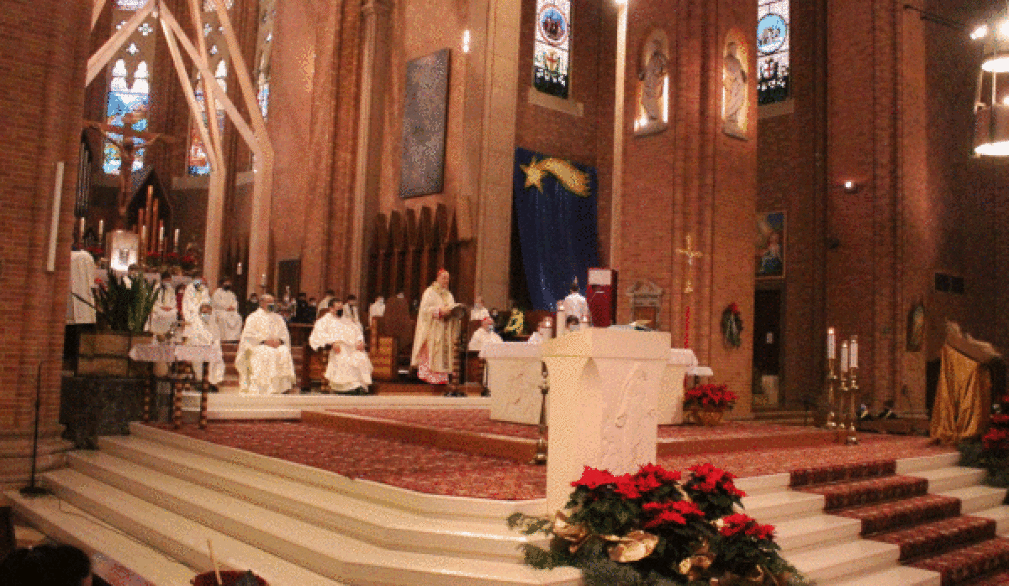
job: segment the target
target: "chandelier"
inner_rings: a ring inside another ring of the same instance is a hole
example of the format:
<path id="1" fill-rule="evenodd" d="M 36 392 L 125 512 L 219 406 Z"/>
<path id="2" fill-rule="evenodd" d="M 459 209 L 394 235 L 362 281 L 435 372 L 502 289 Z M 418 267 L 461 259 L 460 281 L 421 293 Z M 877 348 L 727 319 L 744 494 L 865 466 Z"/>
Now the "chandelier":
<path id="1" fill-rule="evenodd" d="M 975 156 L 1009 156 L 1009 22 L 1004 11 L 1000 20 L 993 20 L 975 29 L 970 35 L 973 40 L 983 40 L 985 44 L 982 62 L 978 72 L 974 111 L 975 119 L 975 128 L 973 146 Z"/>

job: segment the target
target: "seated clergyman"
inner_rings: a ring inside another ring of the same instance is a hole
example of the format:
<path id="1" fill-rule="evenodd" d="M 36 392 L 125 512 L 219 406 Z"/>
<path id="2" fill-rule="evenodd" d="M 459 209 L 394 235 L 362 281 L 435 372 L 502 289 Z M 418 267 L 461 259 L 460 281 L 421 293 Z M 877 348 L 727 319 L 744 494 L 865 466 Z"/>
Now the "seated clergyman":
<path id="1" fill-rule="evenodd" d="M 372 365 L 365 349 L 363 334 L 359 326 L 347 315 L 342 313 L 344 308 L 342 303 L 337 299 L 331 299 L 329 311 L 316 321 L 309 339 L 310 346 L 315 350 L 328 349 L 329 355 L 327 369 L 325 374 L 331 390 L 341 393 L 366 394 L 368 386 L 372 383 Z"/>
<path id="2" fill-rule="evenodd" d="M 493 319 L 488 315 L 482 319 L 481 327 L 476 330 L 470 340 L 468 346 L 468 350 L 474 352 L 480 352 L 485 345 L 493 343 L 502 343 L 502 339 L 493 329 Z"/>
<path id="3" fill-rule="evenodd" d="M 265 294 L 260 299 L 260 307 L 247 318 L 242 333 L 235 362 L 239 375 L 241 392 L 247 394 L 265 395 L 283 393 L 292 388 L 296 380 L 292 356 L 290 350 L 290 336 L 284 319 L 276 312 L 277 307 L 273 295 Z"/>

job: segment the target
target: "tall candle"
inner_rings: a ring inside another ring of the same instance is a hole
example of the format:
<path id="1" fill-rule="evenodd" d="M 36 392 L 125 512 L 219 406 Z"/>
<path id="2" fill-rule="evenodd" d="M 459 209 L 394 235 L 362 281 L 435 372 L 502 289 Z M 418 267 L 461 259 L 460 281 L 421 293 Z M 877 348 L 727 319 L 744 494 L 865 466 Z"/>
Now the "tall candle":
<path id="1" fill-rule="evenodd" d="M 843 374 L 848 371 L 849 349 L 847 341 L 843 341 L 841 345 L 840 358 L 840 370 Z"/>
<path id="2" fill-rule="evenodd" d="M 850 368 L 858 368 L 858 347 L 857 336 L 852 336 L 850 344 Z"/>
<path id="3" fill-rule="evenodd" d="M 828 328 L 827 335 L 827 355 L 828 359 L 832 359 L 836 358 L 836 334 L 834 328 L 830 327 L 832 328 Z"/>
<path id="4" fill-rule="evenodd" d="M 265 287 L 267 283 L 267 277 L 266 273 L 262 273 L 260 281 L 260 286 Z"/>
<path id="5" fill-rule="evenodd" d="M 242 263 L 240 262 L 238 262 L 236 268 L 236 275 L 242 275 Z"/>
<path id="6" fill-rule="evenodd" d="M 137 223 L 136 234 L 140 234 L 141 227 L 144 225 L 144 219 L 145 213 L 144 209 L 138 209 L 137 216 Z"/>
<path id="7" fill-rule="evenodd" d="M 104 228 L 104 220 L 100 219 L 99 223 L 98 234 L 98 247 L 104 248 L 103 244 Z"/>
<path id="8" fill-rule="evenodd" d="M 159 226 L 158 239 L 158 249 L 160 250 L 163 244 L 164 238 L 164 228 L 163 223 Z"/>
<path id="9" fill-rule="evenodd" d="M 177 254 L 178 251 L 179 237 L 180 231 L 178 227 L 174 231 L 174 250 Z"/>
<path id="10" fill-rule="evenodd" d="M 147 235 L 147 229 L 146 225 L 141 225 L 141 232 L 139 244 L 139 254 L 141 255 L 141 259 L 143 259 L 146 252 L 145 246 Z"/>
<path id="11" fill-rule="evenodd" d="M 85 219 L 86 218 L 82 217 L 80 219 L 79 236 L 82 241 L 83 239 L 85 228 Z"/>

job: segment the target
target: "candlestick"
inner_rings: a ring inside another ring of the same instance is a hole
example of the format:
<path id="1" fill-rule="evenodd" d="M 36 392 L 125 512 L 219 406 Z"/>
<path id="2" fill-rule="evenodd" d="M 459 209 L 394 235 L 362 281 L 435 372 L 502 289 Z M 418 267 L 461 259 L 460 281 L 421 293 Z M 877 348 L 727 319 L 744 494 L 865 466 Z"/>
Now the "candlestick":
<path id="1" fill-rule="evenodd" d="M 180 232 L 179 228 L 176 228 L 174 232 L 174 250 L 177 254 L 178 251 L 179 237 Z"/>
<path id="2" fill-rule="evenodd" d="M 103 239 L 104 233 L 104 220 L 100 219 L 99 223 L 98 234 L 98 246 L 104 249 Z"/>
<path id="3" fill-rule="evenodd" d="M 240 262 L 238 262 L 236 268 L 236 275 L 242 275 L 242 263 Z"/>
<path id="4" fill-rule="evenodd" d="M 840 358 L 840 372 L 845 374 L 848 370 L 849 366 L 849 347 L 847 341 L 843 341 L 841 345 Z"/>
<path id="5" fill-rule="evenodd" d="M 146 250 L 147 229 L 146 225 L 141 225 L 141 233 L 139 242 L 138 259 L 138 263 L 144 263 L 146 260 L 146 256 L 147 248 Z"/>
<path id="6" fill-rule="evenodd" d="M 852 336 L 850 344 L 850 351 L 849 365 L 852 370 L 858 367 L 858 347 L 857 336 Z"/>
<path id="7" fill-rule="evenodd" d="M 267 277 L 266 273 L 262 273 L 260 281 L 260 285 L 261 287 L 265 287 L 267 283 Z"/>
<path id="8" fill-rule="evenodd" d="M 83 246 L 83 239 L 85 228 L 85 218 L 81 216 L 80 220 L 79 235 L 80 242 Z"/>
<path id="9" fill-rule="evenodd" d="M 828 359 L 836 359 L 836 334 L 834 328 L 830 327 L 832 328 L 828 328 L 827 345 L 827 355 Z"/>
<path id="10" fill-rule="evenodd" d="M 137 219 L 136 232 L 139 236 L 141 228 L 144 224 L 144 217 L 145 213 L 144 209 L 138 209 L 137 214 Z"/>
<path id="11" fill-rule="evenodd" d="M 158 249 L 160 250 L 162 247 L 164 239 L 164 228 L 163 224 L 159 226 L 158 239 Z"/>

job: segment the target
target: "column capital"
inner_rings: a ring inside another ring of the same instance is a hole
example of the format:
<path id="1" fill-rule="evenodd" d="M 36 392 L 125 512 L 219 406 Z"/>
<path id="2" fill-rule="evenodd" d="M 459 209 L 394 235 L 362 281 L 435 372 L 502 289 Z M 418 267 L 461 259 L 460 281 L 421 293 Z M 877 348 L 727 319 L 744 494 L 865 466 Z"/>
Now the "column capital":
<path id="1" fill-rule="evenodd" d="M 372 16 L 377 14 L 386 15 L 390 13 L 393 7 L 393 0 L 362 0 L 362 13 L 366 16 Z"/>

